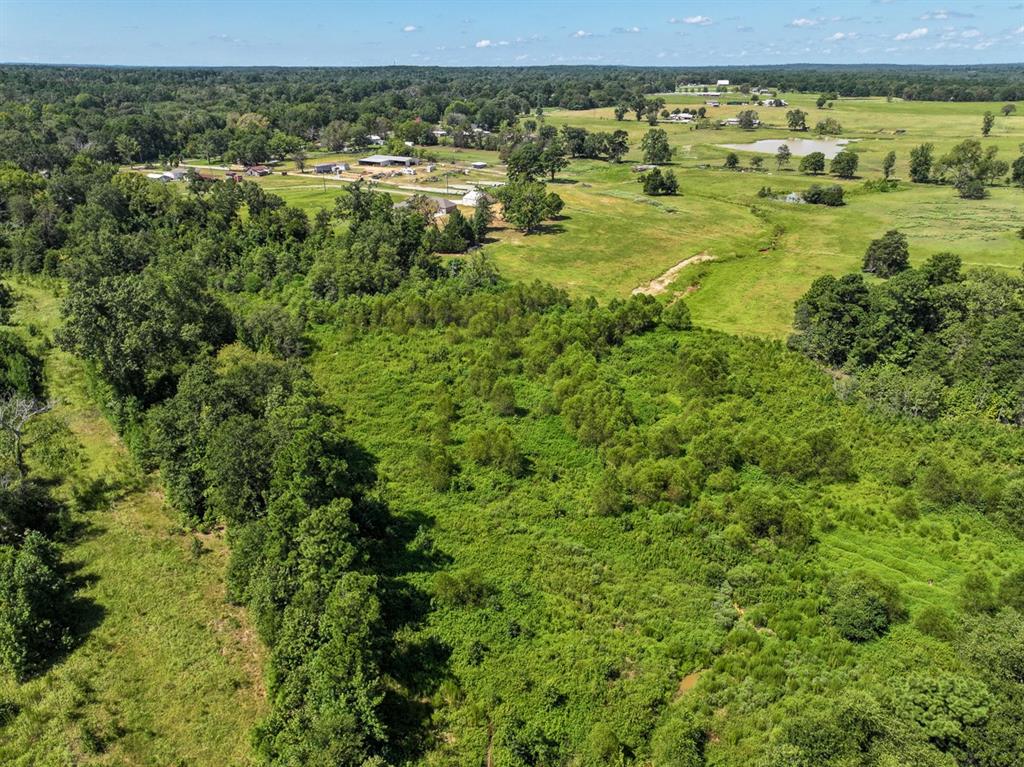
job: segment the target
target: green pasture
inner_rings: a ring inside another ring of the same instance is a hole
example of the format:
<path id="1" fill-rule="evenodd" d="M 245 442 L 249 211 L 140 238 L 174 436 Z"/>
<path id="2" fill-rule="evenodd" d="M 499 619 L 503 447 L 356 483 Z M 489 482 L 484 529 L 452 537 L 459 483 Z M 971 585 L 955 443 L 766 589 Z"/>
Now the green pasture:
<path id="1" fill-rule="evenodd" d="M 681 180 L 681 195 L 673 198 L 644 198 L 628 165 L 641 161 L 640 141 L 651 126 L 633 119 L 615 121 L 612 109 L 548 112 L 544 118 L 553 125 L 567 124 L 605 132 L 622 128 L 630 133 L 631 152 L 621 166 L 577 160 L 562 175 L 567 182 L 553 187 L 566 200 L 564 219 L 542 234 L 527 237 L 504 232 L 488 250 L 505 274 L 516 279 L 540 278 L 562 286 L 577 295 L 622 296 L 691 255 L 707 252 L 717 260 L 690 267 L 682 273 L 671 290 L 686 291 L 697 323 L 730 332 L 785 337 L 791 324 L 793 303 L 817 276 L 855 271 L 870 240 L 895 227 L 909 235 L 913 263 L 941 251 L 958 253 L 968 267 L 987 266 L 1018 270 L 1024 261 L 1024 241 L 1015 235 L 1024 222 L 1024 194 L 1017 188 L 995 187 L 986 201 L 961 201 L 950 187 L 903 184 L 898 192 L 865 192 L 863 181 L 881 176 L 881 160 L 890 151 L 897 152 L 896 176 L 905 176 L 910 149 L 926 141 L 934 143 L 937 157 L 966 137 L 980 137 L 981 118 L 986 109 L 998 113 L 994 130 L 982 144 L 998 146 L 1001 158 L 1013 161 L 1024 138 L 1024 114 L 1002 117 L 998 104 L 887 101 L 883 98 L 839 100 L 832 109 L 817 110 L 814 95 L 784 94 L 789 108 L 756 108 L 763 121 L 781 128 L 702 130 L 662 123 L 676 152 L 673 169 Z M 795 135 L 785 129 L 785 111 L 798 107 L 808 112 L 810 126 L 828 115 L 839 120 L 861 159 L 858 179 L 840 182 L 847 193 L 847 206 L 835 209 L 762 199 L 756 193 L 764 185 L 778 192 L 799 191 L 814 183 L 836 183 L 828 175 L 814 178 L 796 172 L 797 160 L 788 169 L 778 170 L 771 155 L 766 155 L 763 172 L 749 171 L 750 152 L 739 153 L 746 172 L 727 171 L 720 167 L 729 150 L 716 145 Z M 667 97 L 669 105 L 700 106 L 704 99 L 683 94 Z M 745 107 L 723 106 L 708 113 L 718 119 L 733 115 Z"/>
<path id="2" fill-rule="evenodd" d="M 630 166 L 642 160 L 641 139 L 651 126 L 631 117 L 616 122 L 611 108 L 576 111 L 548 110 L 542 119 L 549 124 L 578 126 L 594 131 L 627 130 L 632 150 L 621 165 L 575 159 L 550 187 L 566 200 L 563 216 L 529 237 L 500 227 L 485 250 L 510 279 L 550 281 L 578 296 L 593 295 L 603 300 L 624 296 L 689 257 L 706 252 L 716 260 L 684 269 L 669 292 L 686 292 L 697 323 L 729 332 L 784 337 L 789 331 L 793 303 L 817 276 L 855 271 L 869 241 L 894 227 L 908 235 L 913 263 L 941 251 L 959 253 L 967 267 L 987 266 L 1016 270 L 1024 263 L 1024 242 L 1015 233 L 1024 223 L 1024 194 L 1018 188 L 994 187 L 988 200 L 961 201 L 949 187 L 901 183 L 898 192 L 866 192 L 863 181 L 880 177 L 882 160 L 890 150 L 897 154 L 895 177 L 906 178 L 910 150 L 922 142 L 933 142 L 937 158 L 966 137 L 979 137 L 984 111 L 998 115 L 991 136 L 982 140 L 985 146 L 997 146 L 1001 157 L 1012 162 L 1024 141 L 1024 103 L 1009 117 L 1003 117 L 998 103 L 913 102 L 875 98 L 839 99 L 831 109 L 816 109 L 817 94 L 782 94 L 789 107 L 755 107 L 764 125 L 753 132 L 734 127 L 700 131 L 690 126 L 661 123 L 676 153 L 671 167 L 680 179 L 681 195 L 669 198 L 645 197 Z M 730 150 L 718 145 L 798 136 L 787 129 L 785 113 L 794 107 L 806 110 L 809 127 L 828 116 L 837 119 L 860 158 L 859 179 L 841 182 L 847 194 L 847 204 L 839 209 L 789 204 L 756 196 L 763 185 L 778 193 L 803 190 L 812 183 L 836 183 L 832 176 L 808 177 L 797 172 L 798 158 L 788 168 L 778 169 L 771 155 L 740 151 L 742 173 L 720 167 Z M 333 206 L 345 182 L 275 174 L 256 181 L 308 213 Z M 503 177 L 497 153 L 440 146 L 427 149 L 442 162 L 487 161 L 490 168 L 448 177 L 451 184 L 469 184 Z M 444 177 L 438 172 L 430 178 L 396 178 L 378 184 L 397 199 L 414 192 L 394 187 L 412 184 L 442 187 Z M 716 122 L 749 107 L 724 105 L 739 94 L 730 94 L 707 113 Z M 668 108 L 703 106 L 705 98 L 686 94 L 665 95 Z M 311 152 L 306 168 L 321 160 L 354 162 L 360 155 Z M 755 155 L 765 158 L 759 173 L 748 166 Z M 275 169 L 295 173 L 294 162 Z"/>

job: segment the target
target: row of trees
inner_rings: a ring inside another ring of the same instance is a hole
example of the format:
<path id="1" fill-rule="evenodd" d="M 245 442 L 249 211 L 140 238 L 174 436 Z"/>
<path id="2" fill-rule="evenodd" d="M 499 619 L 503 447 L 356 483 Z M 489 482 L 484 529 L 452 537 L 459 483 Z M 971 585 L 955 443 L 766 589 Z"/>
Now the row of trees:
<path id="1" fill-rule="evenodd" d="M 74 620 L 75 586 L 71 567 L 63 560 L 62 545 L 68 531 L 65 507 L 51 494 L 51 488 L 75 470 L 79 457 L 78 447 L 64 422 L 51 413 L 52 403 L 45 399 L 41 361 L 12 330 L 0 329 L 0 670 L 22 681 L 42 671 L 72 645 L 77 627 Z M 0 324 L 8 324 L 14 300 L 11 289 L 0 282 Z"/>

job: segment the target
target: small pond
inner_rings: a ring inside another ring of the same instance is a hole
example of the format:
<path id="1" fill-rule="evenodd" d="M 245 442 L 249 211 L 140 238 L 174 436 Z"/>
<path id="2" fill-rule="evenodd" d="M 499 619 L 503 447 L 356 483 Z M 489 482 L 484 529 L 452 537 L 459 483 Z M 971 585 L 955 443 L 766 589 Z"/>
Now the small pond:
<path id="1" fill-rule="evenodd" d="M 735 150 L 775 154 L 782 145 L 788 145 L 793 156 L 802 157 L 815 152 L 822 152 L 827 159 L 831 159 L 850 143 L 849 139 L 818 138 L 818 139 L 791 138 L 789 139 L 764 139 L 744 144 L 723 144 L 717 146 Z"/>

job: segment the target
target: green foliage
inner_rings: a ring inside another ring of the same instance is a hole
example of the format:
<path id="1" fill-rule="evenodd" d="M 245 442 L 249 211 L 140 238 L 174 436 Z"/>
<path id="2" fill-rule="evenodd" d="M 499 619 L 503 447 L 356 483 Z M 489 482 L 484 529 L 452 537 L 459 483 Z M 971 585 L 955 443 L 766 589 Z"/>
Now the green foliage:
<path id="1" fill-rule="evenodd" d="M 865 252 L 863 263 L 863 271 L 875 274 L 880 277 L 887 278 L 909 268 L 909 250 L 906 236 L 897 230 L 890 230 L 881 237 L 872 241 Z"/>
<path id="2" fill-rule="evenodd" d="M 672 157 L 672 149 L 669 143 L 667 133 L 663 129 L 655 128 L 648 131 L 644 136 L 641 143 L 644 162 L 650 164 L 664 164 L 670 162 Z"/>
<path id="3" fill-rule="evenodd" d="M 990 613 L 995 611 L 999 604 L 994 584 L 987 574 L 980 570 L 975 570 L 968 573 L 962 581 L 960 591 L 960 600 L 963 611 L 970 613 Z"/>
<path id="4" fill-rule="evenodd" d="M 981 132 L 983 136 L 988 137 L 995 122 L 995 117 L 993 113 L 986 111 L 983 117 Z"/>
<path id="5" fill-rule="evenodd" d="M 842 178 L 849 179 L 855 177 L 859 162 L 859 156 L 853 151 L 844 149 L 838 153 L 831 161 L 830 172 Z"/>
<path id="6" fill-rule="evenodd" d="M 842 125 L 834 118 L 829 117 L 817 123 L 814 131 L 820 135 L 840 135 L 842 132 Z"/>
<path id="7" fill-rule="evenodd" d="M 670 329 L 679 331 L 692 329 L 692 321 L 688 305 L 681 299 L 676 299 L 668 305 L 662 313 L 661 320 L 664 325 Z"/>
<path id="8" fill-rule="evenodd" d="M 891 177 L 896 161 L 896 155 L 895 151 L 891 151 L 885 155 L 882 165 L 883 173 L 883 178 L 887 180 Z"/>
<path id="9" fill-rule="evenodd" d="M 825 155 L 821 152 L 812 152 L 802 158 L 800 162 L 799 169 L 801 173 L 812 174 L 819 174 L 825 172 Z"/>
<path id="10" fill-rule="evenodd" d="M 831 207 L 836 207 L 844 205 L 844 191 L 842 187 L 838 185 L 828 185 L 824 186 L 813 184 L 803 192 L 803 197 L 804 201 L 810 204 L 814 204 L 823 205 Z"/>
<path id="11" fill-rule="evenodd" d="M 503 206 L 503 218 L 516 228 L 526 233 L 535 232 L 543 221 L 553 218 L 561 212 L 564 203 L 556 193 L 547 191 L 542 182 L 510 182 L 496 191 L 496 193 Z"/>
<path id="12" fill-rule="evenodd" d="M 29 531 L 19 546 L 0 545 L 0 667 L 22 680 L 37 670 L 54 654 L 66 648 L 71 640 L 68 631 L 68 595 L 70 588 L 55 544 L 36 531 Z"/>
<path id="13" fill-rule="evenodd" d="M 515 441 L 514 435 L 509 427 L 504 424 L 495 428 L 482 429 L 472 433 L 467 441 L 467 449 L 469 456 L 474 462 L 499 469 L 514 477 L 522 476 L 526 469 L 526 461 Z"/>
<path id="14" fill-rule="evenodd" d="M 644 193 L 651 196 L 666 195 L 675 195 L 678 191 L 678 181 L 673 171 L 669 170 L 663 172 L 658 167 L 640 176 L 637 181 L 643 185 Z"/>
<path id="15" fill-rule="evenodd" d="M 933 605 L 927 605 L 915 617 L 913 622 L 916 629 L 924 634 L 940 640 L 950 642 L 957 638 L 957 626 L 947 610 Z"/>
<path id="16" fill-rule="evenodd" d="M 916 183 L 927 183 L 931 178 L 931 174 L 933 162 L 933 144 L 929 143 L 924 143 L 912 149 L 910 155 L 910 176 L 912 181 Z"/>
<path id="17" fill-rule="evenodd" d="M 892 624 L 906 619 L 907 611 L 904 598 L 897 587 L 883 581 L 876 576 L 865 571 L 855 571 L 833 580 L 830 589 L 831 602 L 830 613 L 831 620 L 837 631 L 846 639 L 857 642 L 874 640 L 884 635 Z"/>

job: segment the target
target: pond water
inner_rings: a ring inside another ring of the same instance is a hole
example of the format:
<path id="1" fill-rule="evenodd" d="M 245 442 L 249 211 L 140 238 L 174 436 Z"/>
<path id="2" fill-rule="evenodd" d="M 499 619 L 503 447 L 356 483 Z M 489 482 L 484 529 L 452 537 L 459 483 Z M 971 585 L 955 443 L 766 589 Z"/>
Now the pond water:
<path id="1" fill-rule="evenodd" d="M 827 159 L 831 159 L 850 143 L 850 139 L 836 139 L 824 138 L 814 139 L 792 138 L 790 139 L 764 139 L 744 144 L 723 144 L 718 146 L 735 150 L 773 154 L 774 155 L 783 144 L 788 145 L 793 156 L 802 157 L 815 152 L 822 152 Z"/>

